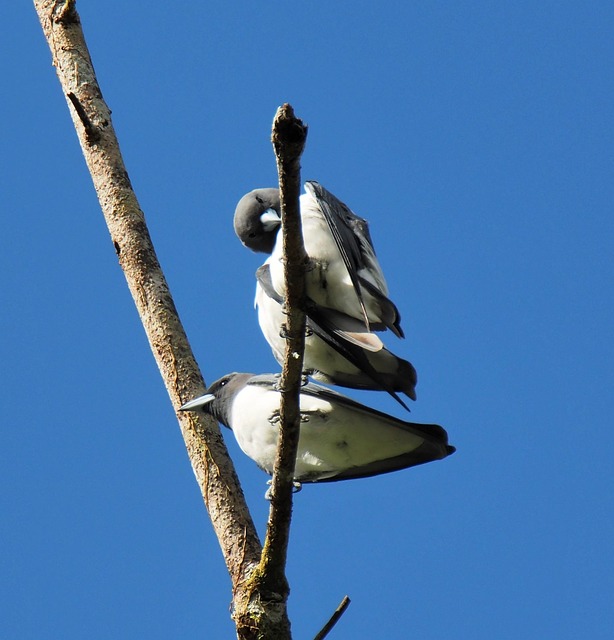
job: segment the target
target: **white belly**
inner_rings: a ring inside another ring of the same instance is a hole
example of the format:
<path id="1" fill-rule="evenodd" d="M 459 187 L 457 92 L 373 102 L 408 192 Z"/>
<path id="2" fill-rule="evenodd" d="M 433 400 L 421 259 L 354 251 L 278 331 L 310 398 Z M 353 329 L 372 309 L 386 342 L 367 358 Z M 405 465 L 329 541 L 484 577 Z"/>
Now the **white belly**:
<path id="1" fill-rule="evenodd" d="M 295 472 L 295 480 L 332 477 L 342 470 L 397 456 L 413 450 L 423 442 L 422 438 L 397 427 L 377 416 L 372 417 L 362 412 L 337 406 L 334 413 L 328 401 L 310 396 L 301 395 L 301 422 L 299 444 Z M 231 421 L 234 433 L 240 448 L 264 470 L 272 474 L 274 465 L 279 428 L 279 411 L 280 393 L 249 385 L 234 399 Z"/>

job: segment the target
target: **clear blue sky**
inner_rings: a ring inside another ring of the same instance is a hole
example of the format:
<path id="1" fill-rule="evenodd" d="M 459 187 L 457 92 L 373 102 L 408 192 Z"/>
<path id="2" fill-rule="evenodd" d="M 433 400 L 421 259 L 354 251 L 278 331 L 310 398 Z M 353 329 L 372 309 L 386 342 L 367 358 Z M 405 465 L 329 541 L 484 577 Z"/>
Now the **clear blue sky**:
<path id="1" fill-rule="evenodd" d="M 276 171 L 268 133 L 277 106 L 288 100 L 310 126 L 302 177 L 319 181 L 370 221 L 375 246 L 404 321 L 406 341 L 388 339 L 389 347 L 415 363 L 420 379 L 411 418 L 444 425 L 459 451 L 446 461 L 373 479 L 306 487 L 296 500 L 288 569 L 292 590 L 289 606 L 296 640 L 312 638 L 346 592 L 353 602 L 330 639 L 606 639 L 614 634 L 613 567 L 613 237 L 614 5 L 610 2 L 251 3 L 149 3 L 146 10 L 112 0 L 79 5 L 85 33 L 132 179 L 186 329 L 208 382 L 232 370 L 263 373 L 278 370 L 252 311 L 255 270 L 262 260 L 242 247 L 233 234 L 232 216 L 237 200 L 251 188 L 275 185 Z M 1 193 L 4 212 L 0 240 L 3 303 L 0 315 L 3 425 L 0 444 L 0 637 L 26 639 L 231 638 L 230 583 L 184 449 L 179 430 L 109 239 L 35 12 L 27 3 L 17 3 L 5 30 Z M 225 433 L 258 528 L 265 529 L 265 475 L 240 453 L 229 431 Z M 354 395 L 380 409 L 403 415 L 385 394 Z"/>

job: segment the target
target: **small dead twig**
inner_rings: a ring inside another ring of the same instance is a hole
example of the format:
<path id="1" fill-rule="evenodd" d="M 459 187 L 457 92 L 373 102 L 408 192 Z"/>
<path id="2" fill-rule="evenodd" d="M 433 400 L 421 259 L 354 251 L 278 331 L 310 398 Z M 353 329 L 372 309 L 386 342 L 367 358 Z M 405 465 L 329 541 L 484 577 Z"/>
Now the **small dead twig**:
<path id="1" fill-rule="evenodd" d="M 345 611 L 351 602 L 350 598 L 346 595 L 341 602 L 329 620 L 315 637 L 314 640 L 323 640 L 333 628 Z"/>
<path id="2" fill-rule="evenodd" d="M 67 95 L 84 127 L 86 140 L 89 144 L 93 144 L 99 141 L 101 137 L 101 134 L 98 128 L 92 123 L 83 106 L 75 94 L 70 91 Z"/>

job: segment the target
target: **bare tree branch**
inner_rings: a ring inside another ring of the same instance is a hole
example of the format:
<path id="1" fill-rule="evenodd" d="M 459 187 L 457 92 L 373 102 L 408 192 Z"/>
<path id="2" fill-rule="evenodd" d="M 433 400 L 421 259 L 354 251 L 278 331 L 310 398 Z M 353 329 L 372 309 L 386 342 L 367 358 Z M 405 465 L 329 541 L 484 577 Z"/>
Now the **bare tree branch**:
<path id="1" fill-rule="evenodd" d="M 329 620 L 324 626 L 314 639 L 315 640 L 324 640 L 324 639 L 332 629 L 346 610 L 350 603 L 350 598 L 346 595 L 333 614 Z"/>
<path id="2" fill-rule="evenodd" d="M 280 418 L 281 428 L 272 484 L 271 504 L 261 566 L 263 581 L 269 585 L 280 584 L 285 580 L 284 576 L 292 508 L 293 479 L 298 445 L 300 420 L 299 397 L 301 387 L 305 338 L 305 275 L 307 257 L 304 246 L 299 205 L 300 181 L 300 159 L 306 140 L 307 128 L 294 114 L 292 107 L 285 103 L 277 112 L 273 123 L 272 140 L 276 155 L 280 188 L 283 243 L 285 298 L 284 310 L 288 319 L 284 328 L 287 342 L 280 384 L 281 395 Z"/>
<path id="3" fill-rule="evenodd" d="M 287 103 L 278 109 L 273 122 L 272 141 L 276 156 L 280 184 L 285 294 L 284 311 L 288 319 L 283 329 L 287 339 L 285 357 L 279 386 L 281 393 L 280 416 L 280 431 L 271 489 L 271 503 L 264 547 L 260 564 L 250 581 L 254 590 L 269 601 L 272 607 L 277 602 L 280 615 L 285 614 L 289 588 L 285 575 L 285 569 L 292 510 L 293 479 L 298 445 L 300 420 L 299 397 L 302 381 L 305 329 L 304 301 L 305 297 L 305 272 L 308 259 L 304 247 L 299 206 L 300 183 L 300 161 L 307 135 L 307 126 L 295 116 L 292 107 Z M 289 623 L 286 634 L 278 638 L 290 638 Z"/>
<path id="4" fill-rule="evenodd" d="M 78 136 L 115 249 L 169 395 L 176 410 L 186 401 L 205 392 L 204 381 L 192 353 L 153 247 L 143 214 L 132 189 L 113 128 L 109 109 L 102 98 L 73 0 L 33 0 L 35 5 Z M 267 609 L 268 601 L 249 579 L 261 558 L 261 546 L 240 486 L 217 424 L 213 419 L 191 412 L 178 412 L 177 416 L 192 466 L 216 533 L 233 583 L 233 614 L 239 638 L 247 640 L 258 638 L 290 638 L 284 597 L 283 608 Z M 289 490 L 290 482 L 276 490 L 276 505 Z M 296 333 L 296 319 L 289 315 L 289 332 Z M 286 190 L 286 203 L 298 197 L 294 190 L 289 196 Z"/>

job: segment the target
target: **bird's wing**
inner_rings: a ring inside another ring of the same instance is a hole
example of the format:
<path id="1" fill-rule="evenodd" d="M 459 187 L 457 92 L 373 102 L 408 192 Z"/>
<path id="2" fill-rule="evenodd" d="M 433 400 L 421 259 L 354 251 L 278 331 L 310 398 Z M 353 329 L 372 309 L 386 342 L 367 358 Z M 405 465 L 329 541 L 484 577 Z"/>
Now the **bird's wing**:
<path id="1" fill-rule="evenodd" d="M 315 181 L 307 181 L 304 188 L 316 201 L 330 229 L 331 233 L 340 252 L 360 304 L 367 329 L 369 328 L 369 321 L 362 293 L 361 284 L 358 277 L 359 270 L 366 267 L 361 249 L 361 244 L 355 231 L 356 227 L 355 219 L 359 220 L 366 229 L 367 222 L 354 215 L 349 208 L 335 196 Z M 367 227 L 367 242 L 371 245 Z"/>
<path id="2" fill-rule="evenodd" d="M 380 351 L 384 346 L 380 338 L 373 333 L 365 332 L 363 324 L 351 317 L 331 309 L 322 308 L 307 297 L 305 312 L 308 318 L 308 325 L 310 319 L 314 322 L 318 322 L 318 317 L 323 328 L 339 337 L 344 341 L 355 344 L 356 346 L 373 352 Z M 276 290 L 273 284 L 269 264 L 265 263 L 256 270 L 256 278 L 264 293 L 278 304 L 283 305 L 284 299 Z"/>
<path id="3" fill-rule="evenodd" d="M 329 320 L 325 311 L 315 305 L 308 306 L 307 313 L 309 326 L 316 335 L 362 372 L 383 390 L 390 394 L 399 404 L 409 411 L 409 408 L 383 376 L 372 366 L 365 352 L 365 347 L 358 342 L 347 338 L 347 333 L 339 331 Z"/>
<path id="4" fill-rule="evenodd" d="M 376 325 L 372 323 L 370 327 L 374 330 L 380 330 L 387 326 L 398 338 L 404 338 L 404 332 L 400 325 L 401 317 L 396 305 L 386 296 L 382 294 L 381 290 L 379 289 L 369 281 L 359 275 L 359 280 L 362 286 L 377 300 L 380 310 L 383 327 Z"/>
<path id="5" fill-rule="evenodd" d="M 301 393 L 322 399 L 334 404 L 340 405 L 371 417 L 375 417 L 385 422 L 389 425 L 408 432 L 418 436 L 433 444 L 444 447 L 448 447 L 448 438 L 447 433 L 444 428 L 438 425 L 430 424 L 421 424 L 404 421 L 370 407 L 368 407 L 346 396 L 326 387 L 310 382 L 301 388 Z"/>
<path id="6" fill-rule="evenodd" d="M 413 451 L 405 453 L 395 457 L 375 461 L 362 465 L 351 467 L 336 475 L 327 477 L 321 477 L 313 480 L 305 479 L 300 482 L 304 483 L 311 482 L 318 483 L 339 481 L 343 480 L 364 478 L 388 473 L 438 460 L 454 453 L 456 449 L 454 447 L 447 445 L 443 448 L 434 448 L 428 442 Z"/>
<path id="7" fill-rule="evenodd" d="M 255 271 L 256 278 L 263 290 L 265 294 L 279 304 L 283 306 L 284 298 L 275 289 L 273 285 L 270 270 L 270 265 L 266 262 Z"/>
<path id="8" fill-rule="evenodd" d="M 367 329 L 381 330 L 388 326 L 398 337 L 404 337 L 400 324 L 400 315 L 395 305 L 387 296 L 388 290 L 381 268 L 377 259 L 366 220 L 354 214 L 344 203 L 318 183 L 314 181 L 307 181 L 304 188 L 316 201 L 330 229 L 331 233 L 340 252 L 362 309 Z M 369 323 L 363 296 L 365 290 L 377 301 L 380 307 L 384 326 Z M 369 274 L 370 280 L 364 277 L 365 272 Z"/>
<path id="9" fill-rule="evenodd" d="M 374 336 L 368 333 L 350 332 L 343 331 L 335 323 L 342 314 L 336 313 L 332 314 L 307 299 L 305 312 L 307 317 L 307 327 L 340 355 L 356 367 L 384 391 L 388 393 L 407 410 L 411 410 L 382 375 L 373 367 L 365 353 L 365 349 L 372 350 Z M 257 279 L 265 294 L 279 304 L 283 304 L 283 299 L 276 291 L 273 286 L 270 273 L 269 265 L 266 263 L 257 269 L 256 274 Z M 356 321 L 354 319 L 344 316 L 348 323 Z"/>
<path id="10" fill-rule="evenodd" d="M 433 424 L 423 424 L 408 422 L 362 404 L 334 390 L 312 382 L 309 382 L 301 387 L 301 393 L 351 410 L 385 422 L 389 425 L 420 437 L 434 445 L 438 445 L 449 450 L 447 431 L 443 427 Z M 280 378 L 280 374 L 259 374 L 251 377 L 246 384 L 251 385 L 264 386 L 273 390 L 278 390 L 278 385 Z"/>

